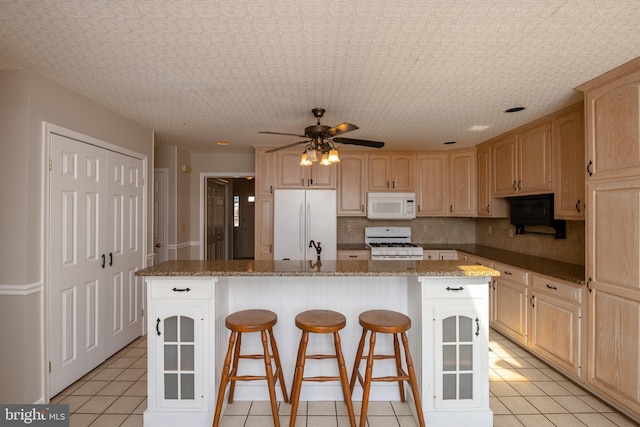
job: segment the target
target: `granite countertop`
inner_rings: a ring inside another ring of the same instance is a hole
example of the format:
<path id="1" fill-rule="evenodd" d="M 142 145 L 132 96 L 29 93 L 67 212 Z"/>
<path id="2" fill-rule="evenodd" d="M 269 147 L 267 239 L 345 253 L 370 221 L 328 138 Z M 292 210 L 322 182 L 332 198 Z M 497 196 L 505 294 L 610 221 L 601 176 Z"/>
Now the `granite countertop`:
<path id="1" fill-rule="evenodd" d="M 481 245 L 469 244 L 427 244 L 415 243 L 427 250 L 457 250 L 465 253 L 526 270 L 540 274 L 574 283 L 585 284 L 585 269 L 584 265 L 573 264 L 546 258 L 540 257 L 504 250 Z M 362 250 L 367 249 L 364 244 L 338 244 L 338 250 Z"/>
<path id="2" fill-rule="evenodd" d="M 142 276 L 315 276 L 457 276 L 478 277 L 495 276 L 499 275 L 498 271 L 483 266 L 469 265 L 464 260 L 450 261 L 424 261 L 352 260 L 324 261 L 320 264 L 314 261 L 264 261 L 244 260 L 222 261 L 182 260 L 172 260 L 137 271 L 135 275 Z"/>

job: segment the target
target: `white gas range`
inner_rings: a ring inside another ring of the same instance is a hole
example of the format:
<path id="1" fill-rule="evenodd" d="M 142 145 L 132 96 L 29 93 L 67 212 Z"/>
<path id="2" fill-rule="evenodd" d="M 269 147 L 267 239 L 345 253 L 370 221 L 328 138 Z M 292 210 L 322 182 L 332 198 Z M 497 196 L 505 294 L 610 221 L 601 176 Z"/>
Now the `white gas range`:
<path id="1" fill-rule="evenodd" d="M 411 231 L 410 227 L 365 227 L 365 245 L 370 248 L 372 260 L 423 260 L 423 248 L 417 245 L 411 243 Z"/>

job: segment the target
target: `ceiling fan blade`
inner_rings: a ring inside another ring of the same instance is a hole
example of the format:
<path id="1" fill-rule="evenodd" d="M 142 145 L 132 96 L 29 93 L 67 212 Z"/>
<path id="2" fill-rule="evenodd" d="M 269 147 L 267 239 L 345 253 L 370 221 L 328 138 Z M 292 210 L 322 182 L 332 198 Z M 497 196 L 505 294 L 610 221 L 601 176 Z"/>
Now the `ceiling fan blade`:
<path id="1" fill-rule="evenodd" d="M 331 128 L 330 128 L 326 131 L 326 135 L 329 137 L 333 137 L 344 133 L 359 129 L 359 127 L 355 125 L 345 122 L 343 122 Z"/>
<path id="2" fill-rule="evenodd" d="M 333 142 L 348 145 L 356 145 L 374 148 L 380 148 L 384 147 L 385 143 L 383 142 L 366 140 L 347 138 L 333 138 Z"/>
<path id="3" fill-rule="evenodd" d="M 303 138 L 307 136 L 306 135 L 302 135 L 289 133 L 271 132 L 265 131 L 261 131 L 257 133 L 265 134 L 280 135 L 290 136 L 294 136 Z"/>
<path id="4" fill-rule="evenodd" d="M 306 141 L 300 141 L 286 145 L 282 146 L 269 150 L 266 151 L 266 153 L 269 153 L 278 151 L 292 147 L 299 144 L 311 142 L 308 140 L 304 140 Z"/>

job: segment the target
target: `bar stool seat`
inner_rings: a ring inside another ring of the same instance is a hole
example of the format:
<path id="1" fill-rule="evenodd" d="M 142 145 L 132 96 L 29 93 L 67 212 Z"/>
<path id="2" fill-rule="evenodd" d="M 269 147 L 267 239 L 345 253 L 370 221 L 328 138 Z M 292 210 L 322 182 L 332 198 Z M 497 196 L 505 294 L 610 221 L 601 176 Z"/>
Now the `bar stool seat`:
<path id="1" fill-rule="evenodd" d="M 346 324 L 346 317 L 340 313 L 329 310 L 309 310 L 298 314 L 295 319 L 295 324 L 302 332 L 297 358 L 291 394 L 292 409 L 289 427 L 295 426 L 301 388 L 303 381 L 325 382 L 330 381 L 341 381 L 344 398 L 348 413 L 351 427 L 355 427 L 355 418 L 345 363 L 341 347 L 339 332 Z M 310 359 L 320 360 L 332 358 L 337 359 L 339 376 L 324 376 L 304 377 L 305 360 Z M 306 354 L 307 345 L 310 333 L 323 334 L 333 333 L 335 354 Z"/>
<path id="2" fill-rule="evenodd" d="M 236 381 L 244 381 L 267 380 L 274 425 L 280 427 L 275 390 L 275 382 L 279 380 L 285 402 L 289 402 L 275 338 L 272 329 L 277 323 L 277 315 L 273 312 L 268 310 L 255 309 L 236 312 L 226 316 L 225 325 L 231 332 L 228 348 L 221 377 L 216 407 L 212 427 L 218 427 L 227 384 L 231 384 L 227 403 L 232 404 Z M 240 354 L 242 333 L 255 333 L 260 332 L 263 349 L 263 354 Z M 265 364 L 265 375 L 237 375 L 239 359 L 263 359 Z M 275 373 L 273 372 L 272 359 L 275 363 Z"/>
<path id="3" fill-rule="evenodd" d="M 370 310 L 360 314 L 359 322 L 363 329 L 357 352 L 350 383 L 350 390 L 352 394 L 357 380 L 363 388 L 363 394 L 360 418 L 360 427 L 365 427 L 371 383 L 375 381 L 388 382 L 398 381 L 399 386 L 400 398 L 402 402 L 406 402 L 403 384 L 406 380 L 410 385 L 414 399 L 420 427 L 425 427 L 417 380 L 409 348 L 406 332 L 411 326 L 411 319 L 402 313 L 386 310 Z M 397 376 L 373 377 L 373 361 L 381 359 L 395 359 Z M 378 355 L 374 354 L 376 339 L 376 333 L 393 334 L 394 355 Z M 408 373 L 403 370 L 398 336 L 400 336 L 403 344 L 406 366 Z M 367 360 L 364 380 L 359 371 L 360 364 L 363 359 Z M 368 354 L 363 356 L 365 341 L 368 333 L 370 334 Z"/>

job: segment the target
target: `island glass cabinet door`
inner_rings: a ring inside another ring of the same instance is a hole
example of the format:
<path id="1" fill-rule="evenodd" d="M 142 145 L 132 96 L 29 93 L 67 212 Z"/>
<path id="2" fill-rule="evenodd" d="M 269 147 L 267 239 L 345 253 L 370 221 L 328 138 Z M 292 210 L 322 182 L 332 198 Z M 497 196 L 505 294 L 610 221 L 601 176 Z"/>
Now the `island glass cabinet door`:
<path id="1" fill-rule="evenodd" d="M 156 401 L 154 406 L 158 408 L 202 408 L 204 404 L 203 391 L 203 362 L 202 358 L 203 328 L 203 308 L 196 306 L 192 307 L 160 306 L 155 309 L 155 330 L 151 331 L 150 338 L 155 340 L 155 352 L 157 356 L 155 373 L 156 393 Z"/>
<path id="2" fill-rule="evenodd" d="M 434 307 L 433 311 L 435 348 L 434 354 L 436 370 L 434 381 L 435 403 L 435 408 L 451 408 L 474 407 L 479 406 L 478 399 L 482 392 L 481 387 L 482 381 L 477 377 L 481 372 L 482 356 L 478 347 L 477 343 L 486 338 L 481 330 L 478 312 L 474 307 L 464 308 L 448 308 Z"/>

